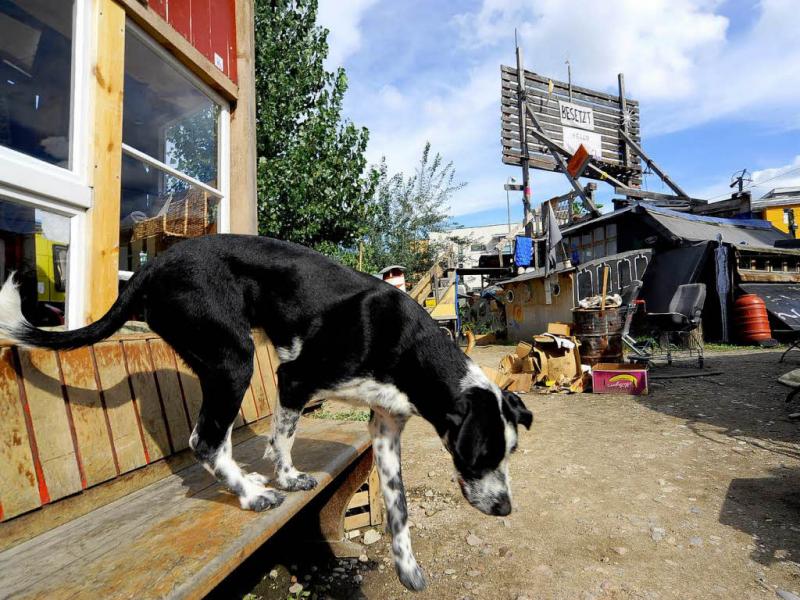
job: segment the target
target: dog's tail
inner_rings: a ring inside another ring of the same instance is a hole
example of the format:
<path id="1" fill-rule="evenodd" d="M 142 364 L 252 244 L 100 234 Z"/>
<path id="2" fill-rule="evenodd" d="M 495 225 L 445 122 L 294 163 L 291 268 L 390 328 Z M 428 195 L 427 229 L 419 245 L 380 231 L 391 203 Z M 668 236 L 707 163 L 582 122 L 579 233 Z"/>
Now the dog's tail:
<path id="1" fill-rule="evenodd" d="M 39 329 L 26 320 L 21 311 L 21 300 L 17 285 L 14 280 L 14 272 L 10 275 L 0 289 L 0 335 L 9 338 L 23 346 L 56 349 L 71 349 L 89 345 L 108 337 L 121 328 L 132 312 L 134 301 L 138 298 L 147 279 L 147 273 L 141 271 L 134 274 L 116 301 L 105 315 L 93 323 L 85 327 L 68 331 L 52 331 Z"/>

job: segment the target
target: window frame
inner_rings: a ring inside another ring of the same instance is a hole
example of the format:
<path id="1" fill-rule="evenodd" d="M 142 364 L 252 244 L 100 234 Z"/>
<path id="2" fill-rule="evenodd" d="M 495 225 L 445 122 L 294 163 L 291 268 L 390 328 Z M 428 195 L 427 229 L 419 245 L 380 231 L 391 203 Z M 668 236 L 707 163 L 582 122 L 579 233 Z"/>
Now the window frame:
<path id="1" fill-rule="evenodd" d="M 0 198 L 69 218 L 70 236 L 68 251 L 65 311 L 65 325 L 69 330 L 84 324 L 87 286 L 83 280 L 86 270 L 88 240 L 87 235 L 87 210 L 93 205 L 93 191 L 90 178 L 91 172 L 90 160 L 94 132 L 92 99 L 91 68 L 95 47 L 92 29 L 92 0 L 75 0 L 73 15 L 70 109 L 70 167 L 66 168 L 51 164 L 8 147 L 0 146 Z"/>
<path id="2" fill-rule="evenodd" d="M 75 0 L 73 11 L 72 51 L 70 102 L 70 167 L 66 168 L 51 164 L 8 147 L 0 146 L 0 194 L 15 189 L 24 190 L 43 198 L 54 199 L 73 206 L 88 209 L 92 204 L 92 190 L 90 185 L 88 168 L 91 137 L 94 128 L 90 126 L 90 58 L 93 47 L 91 31 L 91 0 Z"/>
<path id="3" fill-rule="evenodd" d="M 176 178 L 203 189 L 219 200 L 217 231 L 221 233 L 229 233 L 230 229 L 230 116 L 230 103 L 204 82 L 174 56 L 157 43 L 148 33 L 128 17 L 126 21 L 126 35 L 133 34 L 159 57 L 175 69 L 190 84 L 195 86 L 220 108 L 217 126 L 217 181 L 219 187 L 214 188 L 123 142 L 122 153 L 143 162 Z M 131 272 L 119 271 L 122 276 L 130 276 Z"/>

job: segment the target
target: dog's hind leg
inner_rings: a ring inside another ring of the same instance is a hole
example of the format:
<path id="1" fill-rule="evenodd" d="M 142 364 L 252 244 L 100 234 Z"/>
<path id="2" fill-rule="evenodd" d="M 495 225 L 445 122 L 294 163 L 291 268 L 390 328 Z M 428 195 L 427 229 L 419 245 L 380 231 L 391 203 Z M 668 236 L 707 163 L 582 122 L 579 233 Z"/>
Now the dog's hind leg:
<path id="1" fill-rule="evenodd" d="M 271 459 L 274 463 L 275 475 L 275 483 L 278 488 L 289 491 L 309 490 L 314 488 L 318 483 L 316 479 L 309 474 L 298 471 L 293 464 L 291 453 L 298 423 L 303 407 L 310 396 L 297 384 L 282 364 L 278 371 L 278 401 L 273 415 L 272 432 L 264 456 Z"/>
<path id="2" fill-rule="evenodd" d="M 201 383 L 203 394 L 203 401 L 196 426 L 190 437 L 190 445 L 198 459 L 216 478 L 238 496 L 242 508 L 257 511 L 261 511 L 280 505 L 285 497 L 275 490 L 265 487 L 266 478 L 258 474 L 245 475 L 232 457 L 231 431 L 245 392 L 251 380 L 253 369 L 253 344 L 248 335 L 229 344 L 222 344 L 219 339 L 215 339 L 215 347 L 224 349 L 224 352 L 207 351 L 209 355 L 200 360 L 196 352 L 187 360 L 197 373 Z"/>
<path id="3" fill-rule="evenodd" d="M 392 550 L 396 571 L 401 582 L 405 587 L 413 591 L 419 591 L 425 588 L 427 584 L 423 573 L 413 553 L 408 525 L 408 514 L 400 460 L 400 437 L 408 417 L 389 414 L 376 409 L 372 414 L 369 424 L 382 492 L 387 512 L 388 525 L 392 538 Z"/>

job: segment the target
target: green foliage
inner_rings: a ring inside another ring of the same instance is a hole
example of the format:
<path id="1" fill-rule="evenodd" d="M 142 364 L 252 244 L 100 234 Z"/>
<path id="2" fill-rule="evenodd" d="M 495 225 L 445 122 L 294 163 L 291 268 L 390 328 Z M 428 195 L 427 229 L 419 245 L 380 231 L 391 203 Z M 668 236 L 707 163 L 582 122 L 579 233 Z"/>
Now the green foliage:
<path id="1" fill-rule="evenodd" d="M 367 168 L 365 154 L 369 132 L 342 119 L 342 103 L 347 84 L 345 72 L 340 67 L 335 73 L 327 72 L 322 63 L 328 52 L 327 30 L 316 25 L 317 0 L 255 0 L 256 49 L 256 82 L 259 233 L 304 244 L 334 255 L 356 245 L 365 232 L 365 225 L 370 215 L 370 199 L 377 183 L 378 172 Z"/>
<path id="2" fill-rule="evenodd" d="M 310 417 L 326 420 L 355 421 L 365 422 L 369 421 L 371 411 L 362 409 L 354 409 L 338 411 L 332 411 L 328 410 L 324 407 L 310 413 Z"/>
<path id="3" fill-rule="evenodd" d="M 420 161 L 414 175 L 406 177 L 402 172 L 389 176 L 385 162 L 380 165 L 378 183 L 373 202 L 373 209 L 364 241 L 364 270 L 374 272 L 392 264 L 399 264 L 407 268 L 406 278 L 411 281 L 432 267 L 435 259 L 440 249 L 428 241 L 428 233 L 442 231 L 448 224 L 447 204 L 454 193 L 466 184 L 455 181 L 455 170 L 452 162 L 445 163 L 439 154 L 431 155 L 430 143 L 426 143 Z"/>

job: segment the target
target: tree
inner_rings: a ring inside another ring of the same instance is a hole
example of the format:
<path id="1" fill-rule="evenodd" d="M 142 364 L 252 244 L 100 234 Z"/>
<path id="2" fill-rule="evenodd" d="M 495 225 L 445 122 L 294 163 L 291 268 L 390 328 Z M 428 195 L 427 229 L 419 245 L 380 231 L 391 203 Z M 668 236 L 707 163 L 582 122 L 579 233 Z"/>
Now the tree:
<path id="1" fill-rule="evenodd" d="M 428 240 L 429 233 L 444 230 L 449 221 L 447 205 L 453 194 L 466 184 L 455 181 L 455 170 L 452 162 L 445 163 L 439 154 L 431 155 L 430 143 L 426 143 L 419 164 L 414 175 L 407 178 L 402 172 L 389 176 L 385 162 L 379 168 L 379 179 L 373 202 L 374 206 L 366 235 L 363 241 L 363 255 L 364 269 L 373 272 L 392 264 L 399 264 L 407 268 L 406 278 L 412 281 L 432 267 L 440 248 Z"/>
<path id="2" fill-rule="evenodd" d="M 367 169 L 365 154 L 369 131 L 342 119 L 342 103 L 347 84 L 345 72 L 340 67 L 334 74 L 325 70 L 323 62 L 328 53 L 327 30 L 316 25 L 317 0 L 255 0 L 256 51 L 256 77 L 259 233 L 304 244 L 331 253 L 354 246 L 363 235 L 378 174 L 374 169 Z"/>

